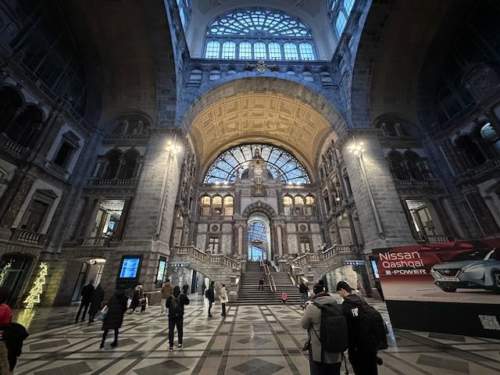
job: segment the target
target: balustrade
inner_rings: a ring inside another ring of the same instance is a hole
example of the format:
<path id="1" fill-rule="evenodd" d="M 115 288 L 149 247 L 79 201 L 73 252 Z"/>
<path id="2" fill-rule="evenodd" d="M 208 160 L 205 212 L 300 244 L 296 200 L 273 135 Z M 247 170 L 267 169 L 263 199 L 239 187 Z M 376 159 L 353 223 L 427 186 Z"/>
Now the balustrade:
<path id="1" fill-rule="evenodd" d="M 179 246 L 172 249 L 172 255 L 180 257 L 190 257 L 194 259 L 203 263 L 222 266 L 227 267 L 233 269 L 240 269 L 240 262 L 223 254 L 212 254 L 204 252 L 198 249 L 193 246 Z"/>
<path id="2" fill-rule="evenodd" d="M 12 233 L 10 239 L 12 241 L 27 243 L 41 246 L 44 245 L 46 238 L 44 234 L 37 233 L 21 229 L 13 228 L 11 230 Z"/>
<path id="3" fill-rule="evenodd" d="M 138 180 L 137 178 L 123 179 L 119 179 L 115 178 L 111 179 L 103 178 L 92 178 L 88 180 L 88 185 L 93 186 L 134 186 L 137 184 Z"/>

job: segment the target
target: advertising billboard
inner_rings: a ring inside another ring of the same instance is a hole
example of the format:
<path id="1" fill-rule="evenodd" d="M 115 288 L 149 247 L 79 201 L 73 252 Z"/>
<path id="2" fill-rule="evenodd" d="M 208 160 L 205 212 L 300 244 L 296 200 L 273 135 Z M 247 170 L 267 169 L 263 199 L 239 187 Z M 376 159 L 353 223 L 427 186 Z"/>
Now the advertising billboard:
<path id="1" fill-rule="evenodd" d="M 500 336 L 500 240 L 492 240 L 487 242 L 451 241 L 444 243 L 395 247 L 374 251 L 376 266 L 388 308 L 395 327 L 439 331 L 457 332 L 458 327 L 452 327 L 453 321 L 462 319 L 463 334 L 483 335 L 496 337 Z M 416 316 L 407 311 L 421 312 L 425 324 L 409 321 Z"/>

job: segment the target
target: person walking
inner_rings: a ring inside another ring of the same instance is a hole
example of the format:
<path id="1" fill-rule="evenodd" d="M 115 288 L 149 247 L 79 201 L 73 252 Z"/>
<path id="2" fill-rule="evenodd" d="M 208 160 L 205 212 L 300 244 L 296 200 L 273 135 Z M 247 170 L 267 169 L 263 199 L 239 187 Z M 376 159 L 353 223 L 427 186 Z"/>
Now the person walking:
<path id="1" fill-rule="evenodd" d="M 163 285 L 161 291 L 161 300 L 160 305 L 161 303 L 161 314 L 164 314 L 165 311 L 166 301 L 172 294 L 172 287 L 168 278 Z"/>
<path id="2" fill-rule="evenodd" d="M 95 289 L 93 285 L 93 281 L 90 281 L 87 285 L 82 288 L 81 295 L 81 302 L 75 319 L 75 323 L 78 323 L 79 317 L 83 309 L 83 314 L 81 318 L 81 322 L 85 321 L 85 319 L 92 297 L 93 293 Z"/>
<path id="3" fill-rule="evenodd" d="M 104 299 L 104 291 L 102 287 L 98 284 L 93 293 L 90 301 L 89 316 L 89 321 L 88 323 L 89 325 L 93 323 L 96 315 L 98 311 L 102 308 L 102 304 Z"/>
<path id="4" fill-rule="evenodd" d="M 190 285 L 186 284 L 184 286 L 183 284 L 182 291 L 184 295 L 185 293 L 186 297 L 189 293 L 189 286 Z"/>
<path id="5" fill-rule="evenodd" d="M 189 299 L 183 292 L 182 294 L 179 286 L 175 286 L 173 290 L 173 294 L 167 299 L 166 304 L 167 309 L 168 307 L 169 331 L 169 351 L 173 351 L 174 341 L 174 331 L 177 327 L 178 339 L 178 348 L 182 348 L 183 338 L 183 324 L 184 306 L 190 303 Z"/>
<path id="6" fill-rule="evenodd" d="M 221 303 L 222 311 L 222 313 L 221 315 L 224 319 L 226 316 L 226 304 L 228 301 L 228 296 L 225 284 L 222 284 L 222 286 L 219 292 L 219 299 Z"/>
<path id="7" fill-rule="evenodd" d="M 203 282 L 201 288 L 202 294 L 201 292 L 202 296 L 202 298 L 205 294 L 206 286 L 205 282 Z"/>
<path id="8" fill-rule="evenodd" d="M 213 281 L 211 281 L 208 290 L 206 291 L 205 296 L 207 299 L 209 303 L 208 313 L 208 317 L 211 318 L 212 316 L 211 311 L 213 304 L 215 300 L 215 285 Z"/>
<path id="9" fill-rule="evenodd" d="M 124 315 L 127 309 L 127 298 L 122 290 L 117 290 L 110 299 L 106 305 L 107 306 L 107 310 L 104 317 L 102 326 L 103 334 L 102 339 L 100 344 L 100 348 L 103 348 L 109 330 L 114 330 L 114 340 L 111 345 L 112 347 L 116 347 L 118 344 L 119 328 L 121 328 L 123 321 Z"/>
<path id="10" fill-rule="evenodd" d="M 299 291 L 301 295 L 301 300 L 302 306 L 305 310 L 306 305 L 307 300 L 308 302 L 309 296 L 309 287 L 303 282 L 305 281 L 301 281 L 299 287 Z"/>
<path id="11" fill-rule="evenodd" d="M 347 324 L 343 316 L 341 306 L 337 304 L 336 299 L 326 292 L 323 285 L 317 284 L 313 288 L 314 295 L 311 299 L 312 303 L 308 304 L 305 309 L 304 315 L 301 320 L 301 325 L 308 333 L 308 341 L 305 348 L 309 353 L 310 375 L 340 375 L 340 371 L 342 362 L 343 348 L 347 347 Z M 329 326 L 325 325 L 331 321 L 322 321 L 324 314 L 328 314 L 328 317 L 338 317 L 342 321 L 339 327 L 334 324 Z M 331 337 L 340 347 L 336 352 L 327 351 L 328 345 L 326 338 Z"/>
<path id="12" fill-rule="evenodd" d="M 349 344 L 348 353 L 350 362 L 356 375 L 378 375 L 378 365 L 383 363 L 381 359 L 377 357 L 378 350 L 387 348 L 387 340 L 385 334 L 385 324 L 380 314 L 374 308 L 370 306 L 359 296 L 353 292 L 353 290 L 348 283 L 344 281 L 340 281 L 336 287 L 338 293 L 343 299 L 342 307 L 343 313 L 346 318 L 349 330 Z"/>
<path id="13" fill-rule="evenodd" d="M 264 279 L 262 276 L 259 280 L 259 284 L 258 289 L 259 291 L 263 291 L 264 289 Z"/>
<path id="14" fill-rule="evenodd" d="M 135 287 L 130 307 L 133 310 L 130 312 L 134 313 L 137 307 L 142 306 L 142 302 L 144 297 L 144 293 L 142 287 L 140 284 Z"/>
<path id="15" fill-rule="evenodd" d="M 7 303 L 9 292 L 7 288 L 2 287 L 0 290 L 0 326 L 3 326 L 0 329 L 0 374 L 5 374 L 10 375 L 11 373 L 9 362 L 9 358 L 7 344 L 4 337 L 4 331 L 3 327 L 6 327 L 11 324 L 13 315 L 12 309 L 10 307 Z"/>

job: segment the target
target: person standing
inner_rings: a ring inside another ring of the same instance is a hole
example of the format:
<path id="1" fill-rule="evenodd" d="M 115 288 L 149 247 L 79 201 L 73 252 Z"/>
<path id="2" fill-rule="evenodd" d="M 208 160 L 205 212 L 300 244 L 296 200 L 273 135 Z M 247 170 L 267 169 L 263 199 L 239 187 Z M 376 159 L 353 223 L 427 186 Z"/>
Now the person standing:
<path id="1" fill-rule="evenodd" d="M 8 327 L 12 321 L 13 313 L 10 307 L 7 303 L 9 293 L 8 289 L 2 287 L 0 290 L 0 326 L 2 326 L 0 329 L 0 374 L 5 374 L 10 375 L 11 371 L 9 363 L 9 355 L 6 340 L 5 342 L 4 333 L 5 333 L 3 327 Z"/>
<path id="2" fill-rule="evenodd" d="M 132 313 L 135 312 L 136 308 L 140 306 L 142 306 L 142 302 L 144 297 L 144 293 L 142 287 L 140 284 L 135 287 L 130 307 L 132 309 Z"/>
<path id="3" fill-rule="evenodd" d="M 309 297 L 309 288 L 304 282 L 302 280 L 299 286 L 299 291 L 301 295 L 301 297 L 302 307 L 305 308 L 306 306 L 306 302 L 308 301 Z"/>
<path id="4" fill-rule="evenodd" d="M 338 293 L 343 299 L 342 307 L 344 316 L 346 317 L 349 330 L 349 349 L 348 347 L 349 360 L 356 375 L 378 375 L 378 370 L 377 365 L 382 364 L 382 360 L 377 357 L 377 351 L 387 347 L 387 341 L 385 335 L 385 328 L 383 320 L 379 313 L 369 305 L 359 296 L 353 292 L 353 290 L 348 283 L 344 281 L 339 281 L 336 287 Z"/>
<path id="5" fill-rule="evenodd" d="M 226 304 L 228 301 L 228 296 L 225 284 L 222 284 L 222 286 L 219 292 L 219 299 L 221 303 L 222 309 L 222 317 L 225 318 L 226 316 Z"/>
<path id="6" fill-rule="evenodd" d="M 205 295 L 209 303 L 208 316 L 210 319 L 212 316 L 211 311 L 213 303 L 214 303 L 215 299 L 215 288 L 213 280 L 211 283 L 210 281 L 210 285 Z"/>
<path id="7" fill-rule="evenodd" d="M 104 299 L 104 291 L 102 287 L 98 284 L 93 293 L 91 298 L 89 312 L 89 325 L 94 322 L 95 316 L 100 309 L 102 308 L 102 304 Z"/>
<path id="8" fill-rule="evenodd" d="M 116 347 L 118 344 L 119 328 L 121 328 L 123 321 L 124 315 L 127 309 L 127 298 L 122 290 L 117 290 L 110 299 L 107 304 L 107 311 L 103 320 L 102 331 L 103 329 L 103 334 L 100 346 L 100 348 L 103 348 L 109 330 L 114 330 L 114 340 L 111 345 L 112 347 Z"/>
<path id="9" fill-rule="evenodd" d="M 324 329 L 322 323 L 323 309 L 328 309 L 326 313 L 335 315 L 343 320 L 344 328 L 344 335 L 337 336 L 337 332 L 328 331 L 328 335 L 334 336 L 336 340 L 343 336 L 345 340 L 344 348 L 347 347 L 347 325 L 343 316 L 341 306 L 337 304 L 336 299 L 326 292 L 323 285 L 317 284 L 313 287 L 314 296 L 311 298 L 312 303 L 308 304 L 305 309 L 304 315 L 301 320 L 302 327 L 308 331 L 308 343 L 307 348 L 309 352 L 310 375 L 340 375 L 340 371 L 343 352 L 329 352 L 324 348 L 328 345 L 323 337 Z"/>
<path id="10" fill-rule="evenodd" d="M 203 282 L 201 288 L 202 293 L 201 293 L 203 297 L 205 295 L 206 285 L 204 281 Z"/>
<path id="11" fill-rule="evenodd" d="M 262 276 L 259 280 L 259 284 L 258 289 L 259 291 L 263 291 L 264 289 L 264 279 Z"/>
<path id="12" fill-rule="evenodd" d="M 183 336 L 183 324 L 184 306 L 190 303 L 189 299 L 183 292 L 182 294 L 179 286 L 175 286 L 173 290 L 173 294 L 168 298 L 166 302 L 166 306 L 169 312 L 168 314 L 169 322 L 169 351 L 173 351 L 174 339 L 174 331 L 177 327 L 178 337 L 178 348 L 182 348 Z"/>
<path id="13" fill-rule="evenodd" d="M 87 313 L 92 297 L 94 290 L 93 281 L 90 281 L 87 285 L 82 288 L 81 295 L 81 302 L 75 319 L 75 323 L 78 323 L 79 317 L 83 309 L 83 314 L 81 320 L 81 322 L 83 322 Z"/>
<path id="14" fill-rule="evenodd" d="M 165 311 L 166 300 L 172 295 L 172 287 L 168 278 L 166 281 L 163 285 L 161 291 L 161 313 L 163 314 Z"/>
<path id="15" fill-rule="evenodd" d="M 189 286 L 190 285 L 186 284 L 184 286 L 183 284 L 182 291 L 184 295 L 185 293 L 186 297 L 189 293 Z"/>

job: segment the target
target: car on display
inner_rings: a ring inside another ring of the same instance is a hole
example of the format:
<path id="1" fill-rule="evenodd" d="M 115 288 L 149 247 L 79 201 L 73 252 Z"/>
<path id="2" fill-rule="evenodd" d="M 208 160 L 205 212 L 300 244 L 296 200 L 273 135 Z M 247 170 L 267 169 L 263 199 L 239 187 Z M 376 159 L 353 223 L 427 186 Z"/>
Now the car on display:
<path id="1" fill-rule="evenodd" d="M 500 249 L 476 249 L 476 250 L 460 253 L 450 261 L 434 265 L 431 269 L 431 274 L 436 285 L 445 292 L 454 292 L 458 289 L 476 289 L 491 290 L 500 293 Z"/>

